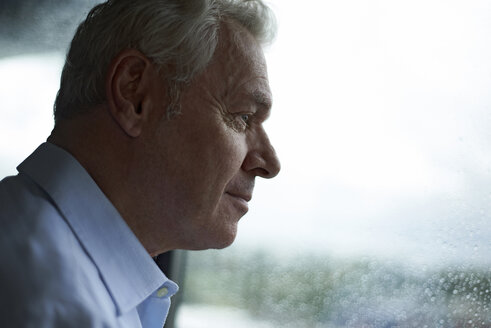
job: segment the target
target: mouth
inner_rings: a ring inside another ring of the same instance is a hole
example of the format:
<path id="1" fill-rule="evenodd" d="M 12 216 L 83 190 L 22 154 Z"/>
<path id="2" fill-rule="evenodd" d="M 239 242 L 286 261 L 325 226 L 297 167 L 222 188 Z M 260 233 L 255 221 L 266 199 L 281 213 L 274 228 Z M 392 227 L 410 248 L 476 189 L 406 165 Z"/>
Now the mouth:
<path id="1" fill-rule="evenodd" d="M 230 195 L 230 196 L 244 200 L 245 202 L 249 202 L 252 198 L 252 195 L 247 193 L 242 193 L 226 192 L 226 194 Z"/>
<path id="2" fill-rule="evenodd" d="M 241 211 L 245 212 L 244 213 L 248 211 L 248 202 L 251 200 L 252 196 L 251 194 L 242 194 L 229 192 L 225 192 L 225 193 Z"/>

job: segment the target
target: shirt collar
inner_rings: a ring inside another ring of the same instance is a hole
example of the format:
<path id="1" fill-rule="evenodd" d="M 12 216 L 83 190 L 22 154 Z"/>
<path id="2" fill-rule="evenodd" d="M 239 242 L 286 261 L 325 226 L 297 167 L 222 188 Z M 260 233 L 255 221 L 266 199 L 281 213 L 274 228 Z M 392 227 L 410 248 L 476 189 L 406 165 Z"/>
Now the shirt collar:
<path id="1" fill-rule="evenodd" d="M 117 308 L 118 313 L 124 313 L 135 307 L 165 283 L 176 287 L 169 291 L 172 295 L 177 291 L 177 286 L 167 279 L 112 204 L 107 198 L 87 172 L 73 156 L 64 150 L 50 143 L 42 143 L 34 153 L 18 166 L 18 171 L 29 176 L 33 180 L 50 196 L 68 223 L 89 256 L 95 264 Z"/>

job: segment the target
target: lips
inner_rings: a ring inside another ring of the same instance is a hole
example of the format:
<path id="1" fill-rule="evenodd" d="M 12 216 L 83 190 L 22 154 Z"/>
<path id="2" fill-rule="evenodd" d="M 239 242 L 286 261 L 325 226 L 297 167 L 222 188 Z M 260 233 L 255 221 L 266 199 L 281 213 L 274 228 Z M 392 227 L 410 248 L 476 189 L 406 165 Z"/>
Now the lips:
<path id="1" fill-rule="evenodd" d="M 240 214 L 239 218 L 243 215 L 248 212 L 249 208 L 248 202 L 252 197 L 252 195 L 248 193 L 226 192 L 225 191 L 225 195 L 231 200 L 231 204 L 238 210 Z"/>
<path id="2" fill-rule="evenodd" d="M 252 199 L 252 197 L 254 186 L 254 179 L 236 179 L 231 182 L 225 189 L 224 193 L 230 202 L 231 205 L 237 209 L 241 216 L 248 212 L 249 206 L 248 202 Z"/>
<path id="3" fill-rule="evenodd" d="M 227 191 L 229 192 L 225 192 L 229 195 L 236 198 L 239 198 L 245 201 L 245 202 L 249 202 L 252 198 L 252 193 L 247 193 L 233 192 Z"/>

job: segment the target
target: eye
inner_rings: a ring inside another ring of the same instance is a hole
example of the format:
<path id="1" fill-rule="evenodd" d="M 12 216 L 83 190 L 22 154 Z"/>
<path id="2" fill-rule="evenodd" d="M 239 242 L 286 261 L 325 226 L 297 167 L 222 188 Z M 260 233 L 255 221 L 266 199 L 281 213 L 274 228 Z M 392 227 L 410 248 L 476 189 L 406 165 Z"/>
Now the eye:
<path id="1" fill-rule="evenodd" d="M 241 114 L 240 117 L 245 123 L 249 123 L 248 122 L 250 118 L 250 114 Z"/>
<path id="2" fill-rule="evenodd" d="M 253 114 L 249 113 L 234 113 L 236 114 L 231 114 L 231 118 L 230 116 L 228 122 L 230 124 L 232 128 L 238 131 L 242 132 L 249 128 L 249 127 L 252 122 L 253 118 Z"/>

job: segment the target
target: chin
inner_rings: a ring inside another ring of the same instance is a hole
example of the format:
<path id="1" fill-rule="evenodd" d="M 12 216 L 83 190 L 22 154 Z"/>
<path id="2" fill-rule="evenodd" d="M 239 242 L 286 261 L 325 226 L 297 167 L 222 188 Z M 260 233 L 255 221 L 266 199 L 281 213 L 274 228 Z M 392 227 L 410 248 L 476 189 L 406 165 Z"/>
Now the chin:
<path id="1" fill-rule="evenodd" d="M 223 249 L 231 245 L 235 240 L 236 234 L 232 235 L 234 236 L 231 236 L 227 239 L 221 240 L 221 243 L 218 243 L 215 247 L 211 247 L 211 248 L 216 249 Z"/>
<path id="2" fill-rule="evenodd" d="M 221 249 L 228 247 L 235 241 L 237 234 L 239 220 L 245 213 L 238 213 L 234 207 L 220 205 L 215 212 L 208 216 L 202 216 L 195 220 L 195 224 L 191 224 L 184 228 L 183 234 L 182 236 L 186 238 L 183 241 L 182 248 L 192 250 Z"/>
<path id="3" fill-rule="evenodd" d="M 206 236 L 206 232 L 201 233 L 197 241 L 192 249 L 195 250 L 218 249 L 222 249 L 227 247 L 231 245 L 235 241 L 237 233 L 237 226 L 236 224 L 224 230 L 220 231 L 216 231 L 210 232 Z"/>

